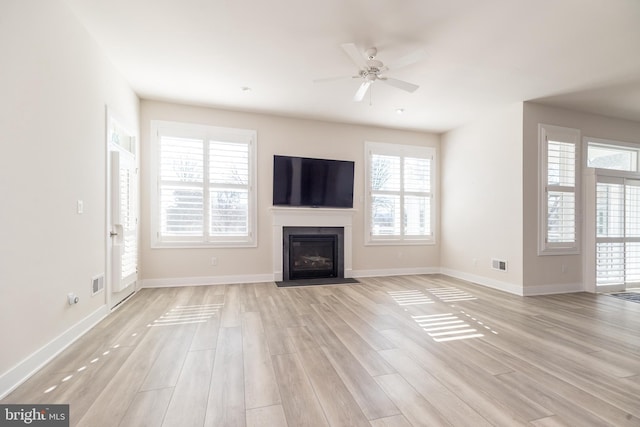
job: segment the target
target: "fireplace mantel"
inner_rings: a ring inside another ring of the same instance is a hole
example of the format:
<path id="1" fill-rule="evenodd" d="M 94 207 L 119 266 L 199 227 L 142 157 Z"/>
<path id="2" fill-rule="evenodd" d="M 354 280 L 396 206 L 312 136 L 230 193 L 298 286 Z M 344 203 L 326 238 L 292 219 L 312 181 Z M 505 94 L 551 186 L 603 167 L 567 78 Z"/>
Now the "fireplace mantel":
<path id="1" fill-rule="evenodd" d="M 355 209 L 305 208 L 271 207 L 272 216 L 273 236 L 273 268 L 275 281 L 282 281 L 283 277 L 283 227 L 344 227 L 344 277 L 352 277 L 352 222 Z"/>

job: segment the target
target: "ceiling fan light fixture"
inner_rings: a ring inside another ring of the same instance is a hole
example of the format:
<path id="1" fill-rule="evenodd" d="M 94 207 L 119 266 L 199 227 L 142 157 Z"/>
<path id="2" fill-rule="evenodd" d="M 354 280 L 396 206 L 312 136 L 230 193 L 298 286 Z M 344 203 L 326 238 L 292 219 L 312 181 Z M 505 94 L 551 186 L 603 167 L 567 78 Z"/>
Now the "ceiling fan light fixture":
<path id="1" fill-rule="evenodd" d="M 389 78 L 386 74 L 392 67 L 386 65 L 381 61 L 376 58 L 378 50 L 374 47 L 369 48 L 363 52 L 356 47 L 354 43 L 345 43 L 340 46 L 358 68 L 357 75 L 349 76 L 352 78 L 361 78 L 362 82 L 353 98 L 354 102 L 361 102 L 367 93 L 371 94 L 369 88 L 375 81 L 379 80 L 388 85 L 405 91 L 411 93 L 417 90 L 420 86 L 390 77 Z M 394 68 L 398 68 L 409 65 L 423 58 L 422 50 L 418 52 L 404 57 L 399 60 Z M 343 78 L 314 79 L 315 82 L 323 82 L 341 79 Z"/>

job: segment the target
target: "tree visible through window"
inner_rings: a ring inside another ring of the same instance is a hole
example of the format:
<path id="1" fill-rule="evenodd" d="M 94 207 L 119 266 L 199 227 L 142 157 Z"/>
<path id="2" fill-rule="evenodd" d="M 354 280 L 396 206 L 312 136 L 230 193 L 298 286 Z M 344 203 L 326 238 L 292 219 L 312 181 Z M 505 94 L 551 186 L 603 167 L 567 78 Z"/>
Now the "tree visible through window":
<path id="1" fill-rule="evenodd" d="M 433 149 L 429 148 L 375 143 L 367 143 L 368 159 L 368 206 L 369 242 L 400 241 L 412 240 L 417 241 L 433 240 L 432 190 L 433 172 L 432 166 L 433 158 Z"/>

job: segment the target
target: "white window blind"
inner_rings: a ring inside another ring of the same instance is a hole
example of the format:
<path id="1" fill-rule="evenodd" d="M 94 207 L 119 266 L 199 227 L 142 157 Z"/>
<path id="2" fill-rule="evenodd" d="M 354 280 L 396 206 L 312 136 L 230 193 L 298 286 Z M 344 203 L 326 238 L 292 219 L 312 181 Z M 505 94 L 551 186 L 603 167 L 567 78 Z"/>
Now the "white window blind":
<path id="1" fill-rule="evenodd" d="M 209 233 L 213 236 L 223 236 L 248 235 L 249 231 L 248 216 L 249 173 L 249 148 L 247 144 L 218 141 L 209 141 L 210 212 Z"/>
<path id="2" fill-rule="evenodd" d="M 578 205 L 579 194 L 578 189 L 579 144 L 579 131 L 575 129 L 562 128 L 548 125 L 540 125 L 540 175 L 541 181 L 540 220 L 540 237 L 539 254 L 562 254 L 575 253 L 579 250 L 578 243 Z"/>
<path id="3" fill-rule="evenodd" d="M 435 151 L 431 148 L 375 143 L 367 143 L 367 201 L 368 243 L 423 242 L 433 241 L 433 195 L 432 191 L 434 176 L 433 162 Z"/>
<path id="4" fill-rule="evenodd" d="M 204 171 L 204 140 L 181 138 L 160 135 L 159 139 L 160 143 L 160 206 L 161 226 L 160 230 L 161 236 L 166 237 L 202 236 L 204 215 L 203 209 L 204 203 L 203 183 Z"/>
<path id="5" fill-rule="evenodd" d="M 576 239 L 576 188 L 575 184 L 576 176 L 576 144 L 547 140 L 547 147 L 547 239 L 547 243 L 574 243 Z"/>
<path id="6" fill-rule="evenodd" d="M 136 183 L 135 169 L 129 168 L 121 168 L 120 177 L 120 212 L 123 230 L 123 250 L 121 262 L 121 275 L 120 279 L 122 280 L 137 273 L 138 257 L 137 212 L 136 204 L 137 204 L 136 193 L 132 191 L 135 187 Z"/>
<path id="7" fill-rule="evenodd" d="M 154 152 L 157 159 L 156 186 L 156 210 L 152 220 L 152 243 L 155 247 L 196 246 L 255 246 L 255 162 L 254 155 L 255 135 L 253 131 L 154 121 L 152 131 L 155 137 Z"/>

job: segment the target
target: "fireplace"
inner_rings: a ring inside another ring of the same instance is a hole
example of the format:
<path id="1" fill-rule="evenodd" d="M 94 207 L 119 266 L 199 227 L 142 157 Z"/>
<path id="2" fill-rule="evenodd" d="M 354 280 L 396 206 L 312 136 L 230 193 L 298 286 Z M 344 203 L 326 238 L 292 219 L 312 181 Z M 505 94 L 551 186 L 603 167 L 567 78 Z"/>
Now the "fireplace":
<path id="1" fill-rule="evenodd" d="M 300 281 L 291 281 L 287 274 L 285 278 L 284 270 L 288 268 L 288 251 L 285 258 L 285 251 L 284 246 L 288 244 L 289 236 L 285 237 L 284 229 L 298 229 L 299 234 L 317 234 L 317 229 L 338 229 L 330 234 L 339 234 L 337 251 L 342 259 L 338 261 L 343 276 L 338 278 L 352 278 L 352 220 L 355 209 L 304 208 L 272 207 L 272 253 L 273 279 L 279 286 L 296 285 Z M 303 279 L 319 281 L 331 279 Z M 308 233 L 309 230 L 315 230 L 314 232 Z"/>
<path id="2" fill-rule="evenodd" d="M 344 278 L 344 227 L 283 227 L 283 281 L 307 279 L 338 278 Z"/>

